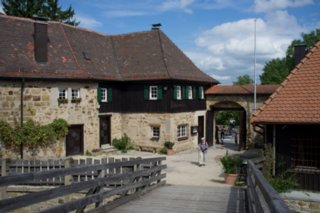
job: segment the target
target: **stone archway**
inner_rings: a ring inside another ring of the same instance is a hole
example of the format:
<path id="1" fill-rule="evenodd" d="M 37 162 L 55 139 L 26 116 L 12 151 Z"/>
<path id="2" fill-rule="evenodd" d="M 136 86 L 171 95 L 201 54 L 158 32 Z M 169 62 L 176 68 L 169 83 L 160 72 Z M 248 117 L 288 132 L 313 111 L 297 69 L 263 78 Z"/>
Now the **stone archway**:
<path id="1" fill-rule="evenodd" d="M 214 104 L 210 106 L 210 109 L 212 116 L 210 120 L 207 121 L 213 123 L 209 126 L 212 126 L 213 131 L 211 131 L 212 137 L 211 135 L 212 141 L 212 145 L 213 145 L 217 144 L 216 137 L 217 133 L 216 122 L 216 113 L 222 110 L 228 111 L 227 110 L 233 111 L 237 111 L 239 113 L 240 117 L 239 131 L 237 135 L 234 137 L 238 137 L 236 139 L 238 146 L 238 150 L 240 150 L 246 148 L 247 142 L 247 127 L 251 125 L 248 125 L 247 117 L 247 113 L 245 108 L 239 104 L 235 102 L 229 101 L 222 101 Z"/>

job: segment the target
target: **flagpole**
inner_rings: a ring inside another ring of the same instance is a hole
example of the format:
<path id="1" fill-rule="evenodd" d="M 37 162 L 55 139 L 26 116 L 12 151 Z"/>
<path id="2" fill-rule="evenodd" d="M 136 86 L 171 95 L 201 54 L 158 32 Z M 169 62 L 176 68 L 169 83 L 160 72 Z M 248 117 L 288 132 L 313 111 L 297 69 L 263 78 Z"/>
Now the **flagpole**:
<path id="1" fill-rule="evenodd" d="M 256 19 L 254 19 L 254 105 L 253 112 L 257 111 L 256 110 Z"/>

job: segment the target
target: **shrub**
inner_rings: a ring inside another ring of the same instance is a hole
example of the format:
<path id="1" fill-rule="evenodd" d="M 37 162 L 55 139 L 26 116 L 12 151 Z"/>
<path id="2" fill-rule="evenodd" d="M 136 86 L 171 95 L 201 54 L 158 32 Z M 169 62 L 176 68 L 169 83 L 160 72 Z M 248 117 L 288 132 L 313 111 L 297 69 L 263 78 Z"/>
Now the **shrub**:
<path id="1" fill-rule="evenodd" d="M 166 149 L 172 149 L 174 145 L 174 143 L 170 141 L 165 141 L 164 146 Z"/>
<path id="2" fill-rule="evenodd" d="M 1 139 L 7 147 L 18 146 L 23 143 L 26 148 L 32 149 L 36 148 L 40 146 L 46 146 L 58 139 L 67 135 L 68 129 L 68 125 L 66 121 L 62 119 L 56 119 L 51 123 L 47 125 L 40 125 L 36 123 L 33 120 L 29 119 L 21 126 L 11 127 L 8 123 L 4 121 L 0 121 L 0 131 Z"/>
<path id="3" fill-rule="evenodd" d="M 273 188 L 279 193 L 286 192 L 291 190 L 297 187 L 298 185 L 297 181 L 293 176 L 285 177 L 282 175 L 280 175 L 280 176 L 269 179 L 269 181 Z"/>
<path id="4" fill-rule="evenodd" d="M 226 153 L 227 154 L 220 159 L 220 160 L 223 166 L 224 172 L 229 174 L 233 174 L 237 173 L 241 165 L 242 161 L 240 158 L 234 156 L 230 156 L 227 151 Z"/>
<path id="5" fill-rule="evenodd" d="M 161 154 L 167 154 L 167 149 L 164 147 L 160 149 L 158 153 Z"/>
<path id="6" fill-rule="evenodd" d="M 120 139 L 116 138 L 112 140 L 112 144 L 115 148 L 119 150 L 123 153 L 125 153 L 129 150 L 134 148 L 133 143 L 132 145 L 131 140 L 125 133 Z"/>

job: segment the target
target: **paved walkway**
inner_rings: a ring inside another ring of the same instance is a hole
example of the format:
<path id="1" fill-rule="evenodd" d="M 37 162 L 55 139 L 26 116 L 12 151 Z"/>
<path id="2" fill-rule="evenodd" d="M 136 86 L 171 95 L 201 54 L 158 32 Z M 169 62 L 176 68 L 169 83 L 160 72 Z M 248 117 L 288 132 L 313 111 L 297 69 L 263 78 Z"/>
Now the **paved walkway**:
<path id="1" fill-rule="evenodd" d="M 244 190 L 224 184 L 223 171 L 219 160 L 227 151 L 231 154 L 241 154 L 231 138 L 226 138 L 224 146 L 218 145 L 215 147 L 210 147 L 206 156 L 206 166 L 198 167 L 198 153 L 196 149 L 178 153 L 172 156 L 168 156 L 166 161 L 167 167 L 166 171 L 167 175 L 167 185 L 163 187 L 158 188 L 136 200 L 130 202 L 115 209 L 111 212 L 115 213 L 122 212 L 210 212 L 245 212 L 244 202 L 245 202 Z M 151 153 L 142 152 L 142 153 L 131 152 L 126 155 L 136 156 L 137 155 L 152 156 Z"/>

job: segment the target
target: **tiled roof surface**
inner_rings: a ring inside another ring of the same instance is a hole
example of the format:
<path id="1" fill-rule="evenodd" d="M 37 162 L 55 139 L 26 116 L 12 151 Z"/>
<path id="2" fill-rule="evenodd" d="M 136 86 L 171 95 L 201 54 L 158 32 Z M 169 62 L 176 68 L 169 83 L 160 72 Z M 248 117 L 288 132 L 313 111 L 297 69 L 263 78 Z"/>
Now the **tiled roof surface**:
<path id="1" fill-rule="evenodd" d="M 210 87 L 206 92 L 207 95 L 252 95 L 254 92 L 254 86 L 252 85 L 217 85 Z M 278 85 L 256 85 L 256 93 L 259 94 L 271 94 L 280 86 Z"/>
<path id="2" fill-rule="evenodd" d="M 194 65 L 186 55 L 182 53 L 170 39 L 160 30 L 154 30 L 136 33 L 132 33 L 123 35 L 106 35 L 94 32 L 81 28 L 71 26 L 56 22 L 48 22 L 48 35 L 49 39 L 48 48 L 48 63 L 36 63 L 34 56 L 34 21 L 30 19 L 0 15 L 0 77 L 27 77 L 91 79 L 123 81 L 146 80 L 178 80 L 195 81 L 213 84 L 218 83 L 217 81 L 201 71 Z"/>
<path id="3" fill-rule="evenodd" d="M 278 123 L 287 124 L 320 124 L 320 42 L 317 42 L 314 48 L 312 48 L 302 61 L 299 63 L 282 84 L 258 110 L 253 119 L 253 123 L 267 123 L 274 124 Z"/>

